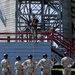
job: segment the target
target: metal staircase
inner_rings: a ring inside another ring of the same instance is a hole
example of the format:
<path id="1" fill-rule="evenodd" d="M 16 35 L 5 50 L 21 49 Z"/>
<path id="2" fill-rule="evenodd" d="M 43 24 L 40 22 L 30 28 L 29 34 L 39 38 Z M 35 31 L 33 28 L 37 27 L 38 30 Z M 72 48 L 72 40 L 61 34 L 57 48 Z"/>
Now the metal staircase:
<path id="1" fill-rule="evenodd" d="M 61 34 L 56 31 L 54 30 L 56 29 L 52 29 L 51 34 L 52 32 L 51 37 L 52 39 L 50 40 L 54 41 L 60 46 L 66 49 L 70 56 L 71 56 L 75 55 L 75 43 L 74 43 L 67 38 L 65 37 Z"/>

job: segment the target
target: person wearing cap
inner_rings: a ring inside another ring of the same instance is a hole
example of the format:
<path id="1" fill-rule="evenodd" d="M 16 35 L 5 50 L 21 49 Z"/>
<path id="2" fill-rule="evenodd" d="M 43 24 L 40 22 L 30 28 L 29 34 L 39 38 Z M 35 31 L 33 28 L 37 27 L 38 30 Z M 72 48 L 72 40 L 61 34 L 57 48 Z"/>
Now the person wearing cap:
<path id="1" fill-rule="evenodd" d="M 33 34 L 33 39 L 35 43 L 37 40 L 37 30 L 38 20 L 39 19 L 35 18 L 35 14 L 33 14 L 32 17 L 31 21 L 30 19 L 30 24 L 31 30 Z"/>
<path id="2" fill-rule="evenodd" d="M 23 62 L 22 64 L 25 68 L 26 70 L 27 68 L 27 75 L 35 75 L 35 66 L 37 62 L 33 60 L 33 57 L 30 53 L 28 56 L 28 59 Z"/>
<path id="3" fill-rule="evenodd" d="M 4 57 L 1 61 L 2 74 L 3 75 L 11 75 L 11 72 L 10 63 L 8 59 L 8 54 L 4 54 L 3 57 Z"/>
<path id="4" fill-rule="evenodd" d="M 61 60 L 61 64 L 63 67 L 62 74 L 65 75 L 71 75 L 71 68 L 74 64 L 74 60 L 70 57 L 69 57 L 67 52 L 64 52 L 64 56 Z"/>
<path id="5" fill-rule="evenodd" d="M 43 54 L 43 58 L 40 60 L 39 61 L 37 64 L 37 67 L 41 66 L 41 75 L 50 75 L 50 71 L 53 66 L 53 62 L 49 59 L 46 58 L 48 57 L 47 54 Z M 51 68 L 50 69 L 50 67 L 51 67 Z"/>
<path id="6" fill-rule="evenodd" d="M 15 65 L 14 65 L 16 72 L 15 70 L 16 74 L 17 75 L 24 75 L 22 63 L 21 61 L 21 57 L 19 56 L 17 56 L 16 59 Z"/>

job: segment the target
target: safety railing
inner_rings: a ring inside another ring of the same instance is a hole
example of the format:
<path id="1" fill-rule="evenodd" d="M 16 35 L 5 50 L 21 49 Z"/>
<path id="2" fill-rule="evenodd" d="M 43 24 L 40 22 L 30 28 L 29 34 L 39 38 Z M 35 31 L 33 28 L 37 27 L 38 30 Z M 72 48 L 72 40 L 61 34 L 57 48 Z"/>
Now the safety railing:
<path id="1" fill-rule="evenodd" d="M 49 41 L 52 42 L 54 41 L 59 45 L 65 48 L 70 55 L 71 57 L 73 53 L 74 55 L 75 53 L 75 43 L 74 43 L 67 38 L 65 37 L 61 34 L 56 31 L 55 32 L 55 27 L 54 27 L 50 30 L 52 31 L 46 32 L 38 32 L 37 35 L 42 37 L 37 37 L 37 40 L 44 41 L 45 41 L 45 40 L 49 42 Z M 30 32 L 18 32 L 16 33 L 0 33 L 0 42 L 2 40 L 6 41 L 5 40 L 9 42 L 12 41 L 20 41 L 18 42 L 22 41 L 20 42 L 29 41 L 35 40 L 31 37 L 29 37 L 33 34 Z M 21 37 L 19 36 L 17 35 L 21 35 Z M 9 36 L 10 36 L 10 37 L 9 38 Z M 16 38 L 16 36 L 17 36 L 17 37 Z"/>
<path id="2" fill-rule="evenodd" d="M 19 32 L 15 33 L 9 32 L 11 33 L 6 32 L 4 33 L 0 33 L 0 40 L 4 40 L 9 41 L 7 40 L 13 41 L 11 40 L 16 41 L 21 41 L 19 40 L 24 41 L 30 41 L 31 39 L 31 41 L 34 40 L 32 37 L 29 37 L 33 35 L 31 32 Z M 47 40 L 47 41 L 51 40 L 50 37 L 42 37 L 42 36 L 48 36 L 52 33 L 50 32 L 38 32 L 37 35 L 41 37 L 37 37 L 37 40 Z M 16 36 L 17 36 L 17 37 L 16 38 Z"/>

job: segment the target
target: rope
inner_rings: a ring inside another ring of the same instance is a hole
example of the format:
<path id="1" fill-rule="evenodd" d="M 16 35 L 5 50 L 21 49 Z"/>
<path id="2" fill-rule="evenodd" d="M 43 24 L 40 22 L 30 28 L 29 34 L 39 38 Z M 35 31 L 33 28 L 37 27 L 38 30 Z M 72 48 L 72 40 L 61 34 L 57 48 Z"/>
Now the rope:
<path id="1" fill-rule="evenodd" d="M 34 59 L 34 53 L 35 47 L 35 43 L 33 41 L 33 61 Z"/>

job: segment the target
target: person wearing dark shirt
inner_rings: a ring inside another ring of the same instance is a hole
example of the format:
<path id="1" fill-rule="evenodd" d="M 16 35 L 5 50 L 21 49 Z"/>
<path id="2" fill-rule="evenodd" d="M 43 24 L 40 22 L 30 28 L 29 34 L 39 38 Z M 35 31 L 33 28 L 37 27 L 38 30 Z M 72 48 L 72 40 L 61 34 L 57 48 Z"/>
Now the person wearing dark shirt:
<path id="1" fill-rule="evenodd" d="M 34 42 L 37 42 L 37 30 L 38 20 L 39 19 L 35 18 L 35 13 L 34 15 L 33 13 L 32 18 L 30 22 L 31 30 L 33 34 L 33 38 Z"/>

